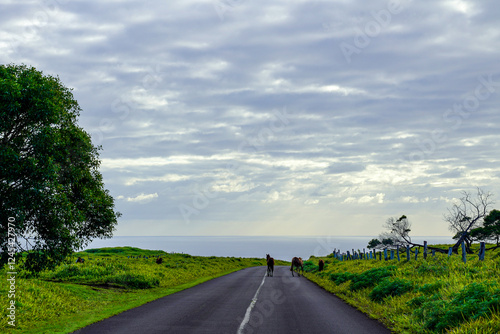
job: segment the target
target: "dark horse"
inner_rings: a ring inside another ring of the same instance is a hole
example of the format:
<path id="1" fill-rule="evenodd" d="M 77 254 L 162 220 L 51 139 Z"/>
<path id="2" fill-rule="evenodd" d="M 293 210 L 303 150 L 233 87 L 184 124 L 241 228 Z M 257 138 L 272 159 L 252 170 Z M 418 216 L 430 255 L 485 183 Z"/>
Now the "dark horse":
<path id="1" fill-rule="evenodd" d="M 297 273 L 300 278 L 299 268 L 303 274 L 303 263 L 302 258 L 293 257 L 290 271 L 292 272 L 292 276 L 294 276 L 294 272 L 293 270 L 294 266 L 297 270 Z"/>
<path id="2" fill-rule="evenodd" d="M 274 268 L 274 259 L 268 254 L 266 254 L 267 264 L 267 276 L 273 276 Z"/>
<path id="3" fill-rule="evenodd" d="M 319 262 L 319 271 L 322 271 L 324 268 L 324 264 L 325 266 L 324 260 L 320 259 Z"/>

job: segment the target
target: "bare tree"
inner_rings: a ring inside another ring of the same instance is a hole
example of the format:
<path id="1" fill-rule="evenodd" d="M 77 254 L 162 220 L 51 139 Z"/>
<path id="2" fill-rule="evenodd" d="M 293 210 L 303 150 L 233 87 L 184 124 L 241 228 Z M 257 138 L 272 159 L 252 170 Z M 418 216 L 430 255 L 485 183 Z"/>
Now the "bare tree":
<path id="1" fill-rule="evenodd" d="M 409 234 L 411 230 L 411 224 L 405 214 L 398 219 L 391 217 L 387 219 L 384 227 L 390 231 L 388 235 L 384 235 L 384 237 L 389 237 L 394 241 L 394 245 L 404 246 L 412 244 Z"/>
<path id="2" fill-rule="evenodd" d="M 405 215 L 402 215 L 398 220 L 392 217 L 388 218 L 384 226 L 389 232 L 385 232 L 379 235 L 379 240 L 392 240 L 392 246 L 398 246 L 403 247 L 410 246 L 411 248 L 416 247 L 424 247 L 424 245 L 412 242 L 411 238 L 409 234 L 411 231 L 411 223 Z M 444 253 L 448 250 L 436 247 L 428 246 L 428 249 L 432 249 L 439 252 Z"/>
<path id="3" fill-rule="evenodd" d="M 453 247 L 453 252 L 458 252 L 459 245 L 464 241 L 466 244 L 466 248 L 469 253 L 471 253 L 470 247 L 472 243 L 472 239 L 469 233 L 471 229 L 479 226 L 483 218 L 488 214 L 490 206 L 495 203 L 492 201 L 493 194 L 485 191 L 477 187 L 477 193 L 475 197 L 470 193 L 465 191 L 462 192 L 463 197 L 460 198 L 458 202 L 448 209 L 448 214 L 444 214 L 444 220 L 449 223 L 449 227 L 450 231 L 456 232 L 455 238 L 459 239 Z"/>

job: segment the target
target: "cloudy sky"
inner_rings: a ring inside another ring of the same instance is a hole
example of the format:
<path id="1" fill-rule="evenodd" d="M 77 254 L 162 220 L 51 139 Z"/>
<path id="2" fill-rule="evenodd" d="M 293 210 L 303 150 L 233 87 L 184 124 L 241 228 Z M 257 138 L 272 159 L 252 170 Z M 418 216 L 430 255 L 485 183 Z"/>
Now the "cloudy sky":
<path id="1" fill-rule="evenodd" d="M 180 0 L 176 1 L 2 0 L 0 15 L 0 63 L 23 63 L 60 78 L 64 85 L 71 88 L 82 109 L 79 123 L 101 147 L 101 169 L 107 190 L 115 197 L 117 210 L 124 214 L 114 235 L 304 235 L 377 236 L 387 218 L 407 215 L 412 224 L 412 236 L 439 236 L 452 234 L 442 218 L 462 190 L 474 192 L 477 186 L 500 197 L 500 22 L 500 4 L 496 1 L 447 0 L 331 1 Z"/>

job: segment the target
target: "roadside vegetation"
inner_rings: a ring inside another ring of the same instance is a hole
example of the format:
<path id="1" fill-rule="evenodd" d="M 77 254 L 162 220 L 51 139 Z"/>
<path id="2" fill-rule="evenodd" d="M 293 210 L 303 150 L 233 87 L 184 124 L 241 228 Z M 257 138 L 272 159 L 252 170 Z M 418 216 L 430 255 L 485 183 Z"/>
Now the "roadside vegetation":
<path id="1" fill-rule="evenodd" d="M 35 275 L 23 269 L 18 270 L 16 278 L 16 326 L 12 327 L 7 322 L 7 309 L 3 306 L 0 312 L 0 332 L 25 333 L 68 333 L 92 323 L 156 299 L 193 286 L 203 282 L 246 267 L 265 265 L 265 258 L 202 257 L 127 247 L 112 248 L 94 249 L 76 253 L 64 263 L 59 265 L 52 270 L 47 270 Z M 0 305 L 9 305 L 8 292 L 9 287 L 8 282 L 0 285 Z M 6 266 L 0 273 L 1 277 L 8 277 Z M 83 259 L 85 263 L 76 263 L 78 256 Z M 161 264 L 155 263 L 159 256 L 162 260 Z"/>
<path id="2" fill-rule="evenodd" d="M 500 333 L 500 284 L 497 279 L 500 275 L 500 248 L 487 252 L 484 261 L 478 261 L 478 254 L 467 255 L 467 263 L 463 262 L 461 256 L 456 255 L 450 256 L 437 252 L 435 256 L 429 256 L 424 260 L 422 256 L 416 260 L 412 257 L 410 261 L 406 261 L 406 252 L 400 253 L 401 261 L 393 260 L 386 261 L 361 259 L 357 260 L 340 261 L 332 256 L 321 257 L 325 262 L 325 269 L 319 273 L 318 262 L 320 258 L 312 257 L 304 263 L 305 276 L 319 285 L 343 299 L 348 303 L 371 317 L 380 321 L 396 333 L 472 333 L 493 334 Z M 473 244 L 471 250 L 477 253 L 479 245 Z M 435 245 L 445 249 L 454 245 Z"/>

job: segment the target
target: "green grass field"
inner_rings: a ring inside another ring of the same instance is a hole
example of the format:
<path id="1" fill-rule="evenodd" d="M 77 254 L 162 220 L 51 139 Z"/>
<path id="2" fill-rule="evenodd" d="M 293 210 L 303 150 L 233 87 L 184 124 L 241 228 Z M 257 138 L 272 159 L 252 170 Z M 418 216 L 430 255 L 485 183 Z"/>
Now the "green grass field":
<path id="1" fill-rule="evenodd" d="M 471 333 L 494 334 L 500 333 L 500 285 L 498 281 L 500 274 L 500 249 L 486 253 L 485 261 L 479 261 L 477 255 L 467 255 L 467 262 L 463 264 L 461 255 L 449 256 L 437 253 L 435 257 L 429 256 L 424 260 L 421 254 L 417 260 L 406 261 L 406 255 L 402 252 L 400 263 L 396 260 L 360 260 L 340 261 L 331 257 L 322 257 L 327 264 L 322 272 L 318 272 L 318 258 L 312 257 L 304 263 L 305 276 L 371 317 L 380 321 L 396 333 Z"/>
<path id="2" fill-rule="evenodd" d="M 9 297 L 10 283 L 6 280 L 9 276 L 6 268 L 0 271 L 3 282 L 0 286 L 1 319 L 0 324 L 0 332 L 27 333 L 68 333 L 92 323 L 153 300 L 246 267 L 264 265 L 266 259 L 206 257 L 197 257 L 185 254 L 169 254 L 162 251 L 145 250 L 128 247 L 98 249 L 77 253 L 65 264 L 59 266 L 52 271 L 43 272 L 36 278 L 26 277 L 26 273 L 18 272 L 15 281 L 15 323 L 15 327 L 8 324 L 8 307 L 13 299 Z M 156 264 L 156 256 L 162 256 L 163 264 Z M 85 260 L 84 264 L 75 263 L 78 256 Z"/>

